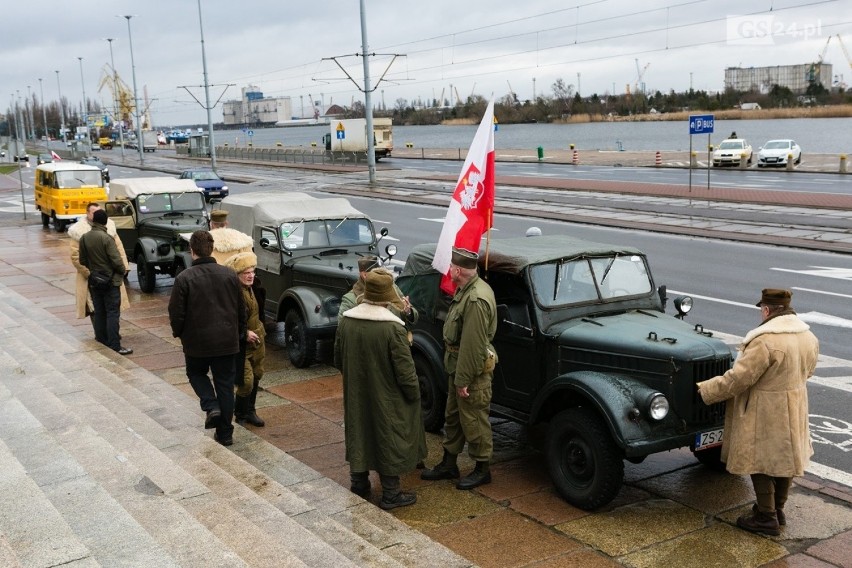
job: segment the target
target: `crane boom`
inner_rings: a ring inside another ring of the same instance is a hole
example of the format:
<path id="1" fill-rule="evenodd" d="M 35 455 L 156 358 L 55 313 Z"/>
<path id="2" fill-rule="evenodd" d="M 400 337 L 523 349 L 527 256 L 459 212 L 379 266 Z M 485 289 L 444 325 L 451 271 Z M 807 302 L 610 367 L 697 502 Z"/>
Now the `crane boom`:
<path id="1" fill-rule="evenodd" d="M 852 68 L 852 57 L 850 57 L 850 54 L 842 40 L 841 36 L 837 33 L 837 39 L 845 56 L 850 68 Z"/>

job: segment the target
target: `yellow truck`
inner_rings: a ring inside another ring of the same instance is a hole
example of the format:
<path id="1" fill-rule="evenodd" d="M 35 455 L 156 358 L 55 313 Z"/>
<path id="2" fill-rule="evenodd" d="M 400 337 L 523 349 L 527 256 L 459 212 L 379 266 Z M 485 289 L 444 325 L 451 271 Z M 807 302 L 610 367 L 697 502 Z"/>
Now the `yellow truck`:
<path id="1" fill-rule="evenodd" d="M 52 221 L 57 232 L 63 232 L 69 224 L 85 214 L 87 205 L 92 202 L 107 200 L 107 193 L 99 167 L 70 162 L 59 161 L 40 165 L 35 170 L 35 205 L 41 216 L 43 226 L 47 228 Z"/>

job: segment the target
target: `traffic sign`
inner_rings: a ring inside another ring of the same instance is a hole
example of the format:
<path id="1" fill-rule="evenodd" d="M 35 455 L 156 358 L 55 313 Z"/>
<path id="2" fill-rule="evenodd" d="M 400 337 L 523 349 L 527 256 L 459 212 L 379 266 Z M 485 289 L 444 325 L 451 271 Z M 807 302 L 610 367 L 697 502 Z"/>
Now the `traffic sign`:
<path id="1" fill-rule="evenodd" d="M 339 122 L 336 128 L 336 139 L 341 140 L 345 139 L 345 130 L 344 126 L 342 122 Z"/>
<path id="2" fill-rule="evenodd" d="M 710 134 L 714 132 L 714 115 L 690 115 L 689 120 L 689 134 Z"/>
<path id="3" fill-rule="evenodd" d="M 251 137 L 255 134 L 254 133 L 253 130 L 248 130 L 247 133 L 248 136 Z"/>

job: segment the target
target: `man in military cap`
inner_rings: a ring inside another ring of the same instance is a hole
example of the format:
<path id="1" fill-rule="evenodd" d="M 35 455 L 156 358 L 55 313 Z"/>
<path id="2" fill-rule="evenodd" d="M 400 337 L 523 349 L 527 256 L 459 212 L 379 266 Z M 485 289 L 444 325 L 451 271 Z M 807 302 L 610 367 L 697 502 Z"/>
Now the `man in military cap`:
<path id="1" fill-rule="evenodd" d="M 364 292 L 367 273 L 377 268 L 380 268 L 379 260 L 376 256 L 370 255 L 366 255 L 358 259 L 359 277 L 352 289 L 342 297 L 338 313 L 341 314 L 354 307 L 358 304 L 358 299 L 363 296 Z M 407 330 L 412 325 L 417 322 L 419 315 L 418 311 L 410 303 L 408 296 L 404 296 L 401 290 L 393 283 L 393 288 L 397 296 L 396 300 L 388 306 L 395 315 L 404 321 Z"/>
<path id="2" fill-rule="evenodd" d="M 786 525 L 784 508 L 792 478 L 803 474 L 813 452 L 809 430 L 806 382 L 815 370 L 819 349 L 818 340 L 790 306 L 792 295 L 790 289 L 763 289 L 760 301 L 756 304 L 761 310 L 762 323 L 747 334 L 739 348 L 740 353 L 731 369 L 724 374 L 696 384 L 706 405 L 727 400 L 721 458 L 731 474 L 751 476 L 757 500 L 750 514 L 737 518 L 738 526 L 748 531 L 776 536 L 780 534 L 780 526 Z"/>
<path id="3" fill-rule="evenodd" d="M 449 381 L 445 420 L 444 456 L 441 462 L 432 469 L 423 470 L 421 478 L 426 480 L 453 479 L 460 477 L 456 459 L 467 441 L 469 455 L 476 463 L 474 471 L 459 481 L 455 487 L 466 490 L 491 482 L 489 463 L 493 453 L 492 433 L 489 418 L 493 372 L 497 357 L 492 343 L 497 327 L 496 304 L 492 288 L 477 275 L 478 254 L 467 250 L 453 247 L 451 256 L 450 277 L 456 288 L 443 329 L 445 345 L 444 365 Z"/>

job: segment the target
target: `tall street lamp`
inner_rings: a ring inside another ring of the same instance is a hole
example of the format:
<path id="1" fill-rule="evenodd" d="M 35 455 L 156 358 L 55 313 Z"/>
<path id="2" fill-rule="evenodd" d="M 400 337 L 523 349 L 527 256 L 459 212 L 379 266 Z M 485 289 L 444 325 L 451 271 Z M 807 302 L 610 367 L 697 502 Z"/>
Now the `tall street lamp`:
<path id="1" fill-rule="evenodd" d="M 86 150 L 90 149 L 91 141 L 89 128 L 88 113 L 88 107 L 86 98 L 84 81 L 83 74 L 83 68 L 82 63 L 83 57 L 77 57 L 79 61 L 80 65 L 81 83 L 82 87 L 83 99 L 83 118 L 85 126 L 86 140 L 86 144 L 90 146 Z"/>
<path id="2" fill-rule="evenodd" d="M 66 128 L 64 111 L 64 107 L 62 99 L 60 82 L 59 77 L 59 70 L 55 70 L 56 75 L 57 79 L 57 83 L 59 98 L 60 113 L 61 123 L 61 138 L 64 144 L 66 141 Z"/>
<path id="3" fill-rule="evenodd" d="M 109 43 L 112 70 L 113 72 L 113 78 L 114 116 L 118 125 L 120 141 L 120 148 L 122 160 L 124 159 L 124 147 L 123 132 L 124 128 L 123 119 L 119 102 L 118 83 L 117 73 L 114 62 L 112 43 L 115 38 L 105 38 Z"/>
<path id="4" fill-rule="evenodd" d="M 133 85 L 136 121 L 137 145 L 140 160 L 140 164 L 144 165 L 143 149 L 142 128 L 140 113 L 140 106 L 138 96 L 135 63 L 133 52 L 131 27 L 130 26 L 130 21 L 133 15 L 122 15 L 127 21 L 128 34 L 132 68 Z"/>
<path id="5" fill-rule="evenodd" d="M 40 95 L 43 114 L 43 122 L 44 134 L 49 149 L 50 146 L 50 138 L 48 132 L 46 114 L 46 106 L 44 101 L 43 88 L 43 79 L 39 78 L 40 91 Z"/>
<path id="6" fill-rule="evenodd" d="M 208 143 L 210 151 L 211 162 L 211 166 L 215 173 L 217 167 L 212 118 L 209 92 L 209 88 L 205 49 L 203 29 L 201 5 L 201 0 L 198 0 L 199 23 L 201 40 L 204 85 L 205 95 L 205 105 L 207 113 L 208 129 Z"/>

